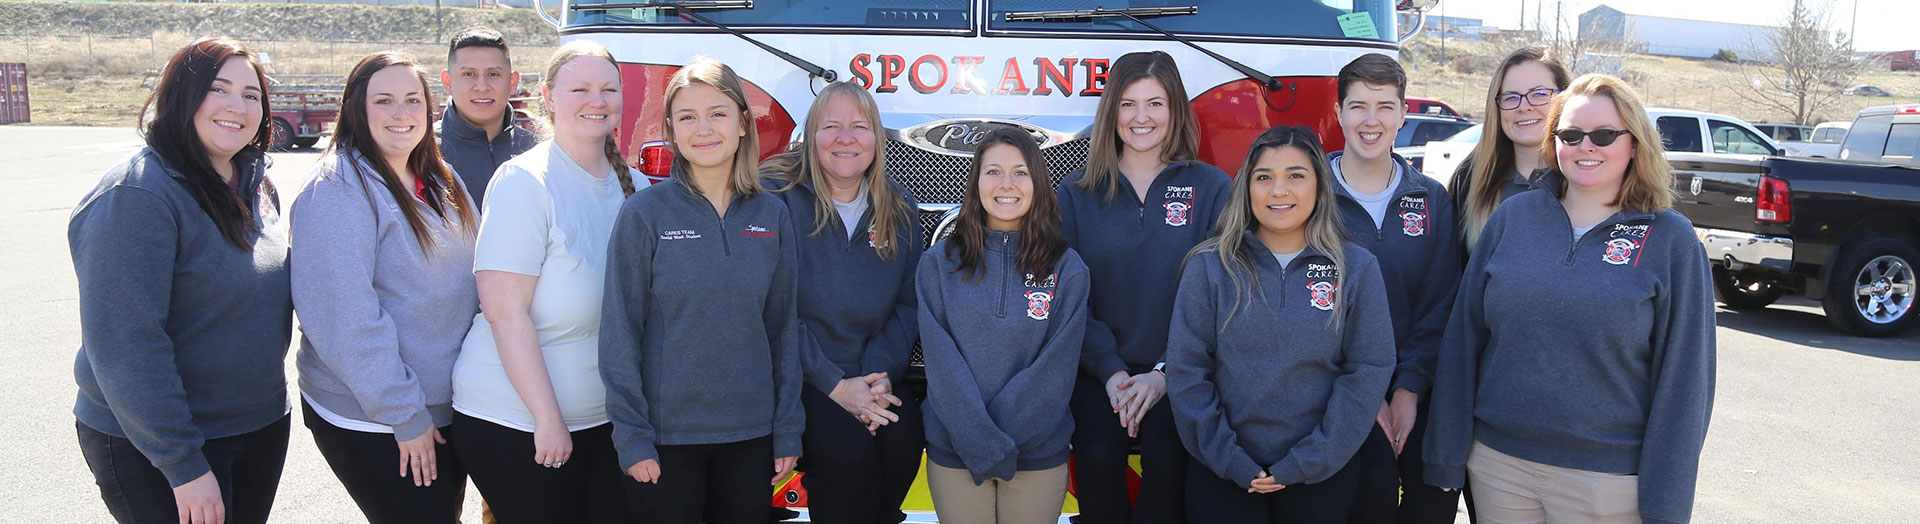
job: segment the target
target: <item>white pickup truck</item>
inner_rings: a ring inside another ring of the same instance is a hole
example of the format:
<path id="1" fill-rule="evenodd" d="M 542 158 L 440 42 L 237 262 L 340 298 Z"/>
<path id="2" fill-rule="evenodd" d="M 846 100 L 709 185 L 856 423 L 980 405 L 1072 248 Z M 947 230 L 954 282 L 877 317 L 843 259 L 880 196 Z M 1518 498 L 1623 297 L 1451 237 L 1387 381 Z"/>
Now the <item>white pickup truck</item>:
<path id="1" fill-rule="evenodd" d="M 1806 145 L 1801 147 L 1798 156 L 1818 158 L 1839 158 L 1839 152 L 1853 122 L 1825 122 L 1815 125 L 1811 138 Z"/>

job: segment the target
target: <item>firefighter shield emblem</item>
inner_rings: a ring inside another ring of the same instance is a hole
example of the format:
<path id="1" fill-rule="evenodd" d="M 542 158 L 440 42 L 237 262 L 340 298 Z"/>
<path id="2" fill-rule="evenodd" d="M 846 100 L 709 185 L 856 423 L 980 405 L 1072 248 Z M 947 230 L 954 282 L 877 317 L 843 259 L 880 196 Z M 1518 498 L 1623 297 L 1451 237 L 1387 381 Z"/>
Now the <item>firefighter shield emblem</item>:
<path id="1" fill-rule="evenodd" d="M 1310 305 L 1315 308 L 1325 311 L 1332 311 L 1336 286 L 1333 282 L 1327 281 L 1317 281 L 1306 285 L 1309 291 Z"/>
<path id="2" fill-rule="evenodd" d="M 1165 224 L 1177 227 L 1187 225 L 1190 221 L 1191 204 L 1179 201 L 1169 201 L 1164 204 L 1165 211 Z"/>
<path id="3" fill-rule="evenodd" d="M 1606 249 L 1603 255 L 1603 261 L 1615 265 L 1624 265 L 1631 261 L 1636 249 L 1640 247 L 1640 244 L 1632 240 L 1624 238 L 1613 238 L 1606 243 Z"/>
<path id="4" fill-rule="evenodd" d="M 1407 236 L 1415 237 L 1424 235 L 1427 214 L 1409 211 L 1400 213 L 1399 217 L 1403 219 L 1403 233 Z"/>
<path id="5" fill-rule="evenodd" d="M 1029 291 L 1024 295 L 1027 300 L 1027 316 L 1032 319 L 1039 320 L 1046 320 L 1049 316 L 1052 293 L 1045 291 Z"/>

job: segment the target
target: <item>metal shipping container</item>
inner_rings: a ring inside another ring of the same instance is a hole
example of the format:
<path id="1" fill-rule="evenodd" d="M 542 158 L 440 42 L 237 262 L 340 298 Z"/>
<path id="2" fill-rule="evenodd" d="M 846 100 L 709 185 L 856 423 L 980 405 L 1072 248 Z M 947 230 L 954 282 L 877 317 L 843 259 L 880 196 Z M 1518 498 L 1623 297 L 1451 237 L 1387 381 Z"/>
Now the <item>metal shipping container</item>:
<path id="1" fill-rule="evenodd" d="M 0 63 L 0 124 L 25 123 L 30 122 L 30 106 L 25 63 Z"/>

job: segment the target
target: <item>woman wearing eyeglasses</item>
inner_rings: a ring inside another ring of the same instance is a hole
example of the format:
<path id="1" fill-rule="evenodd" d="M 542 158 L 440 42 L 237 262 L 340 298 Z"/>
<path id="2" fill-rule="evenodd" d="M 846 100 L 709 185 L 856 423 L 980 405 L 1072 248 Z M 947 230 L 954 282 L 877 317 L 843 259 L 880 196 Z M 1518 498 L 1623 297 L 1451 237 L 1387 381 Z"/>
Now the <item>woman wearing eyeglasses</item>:
<path id="1" fill-rule="evenodd" d="M 1570 76 L 1565 68 L 1537 45 L 1512 51 L 1503 61 L 1489 86 L 1486 106 L 1487 124 L 1482 126 L 1482 135 L 1471 156 L 1454 171 L 1448 187 L 1460 219 L 1466 248 L 1470 250 L 1493 211 L 1502 201 L 1532 187 L 1534 172 L 1547 166 L 1547 160 L 1541 153 L 1541 146 L 1549 134 L 1544 118 L 1555 94 L 1567 86 Z"/>
<path id="2" fill-rule="evenodd" d="M 1577 79 L 1553 103 L 1544 124 L 1554 132 L 1542 152 L 1556 164 L 1535 183 L 1539 189 L 1517 195 L 1493 212 L 1473 249 L 1438 361 L 1426 445 L 1426 482 L 1444 488 L 1462 488 L 1470 470 L 1477 517 L 1483 523 L 1583 522 L 1684 523 L 1690 519 L 1698 461 L 1711 413 L 1714 376 L 1714 311 L 1706 255 L 1688 220 L 1670 208 L 1671 173 L 1658 135 L 1636 93 L 1617 77 L 1590 74 Z"/>

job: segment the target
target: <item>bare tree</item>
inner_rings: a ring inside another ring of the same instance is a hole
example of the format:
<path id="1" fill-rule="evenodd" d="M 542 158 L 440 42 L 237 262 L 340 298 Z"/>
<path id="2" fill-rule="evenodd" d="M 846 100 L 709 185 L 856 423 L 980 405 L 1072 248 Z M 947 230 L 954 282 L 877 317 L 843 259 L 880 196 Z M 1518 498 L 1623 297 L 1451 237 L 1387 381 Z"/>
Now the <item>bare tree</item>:
<path id="1" fill-rule="evenodd" d="M 1817 121 L 1822 111 L 1834 105 L 1859 72 L 1859 65 L 1853 61 L 1853 36 L 1831 30 L 1826 12 L 1810 9 L 1803 0 L 1796 0 L 1778 28 L 1761 43 L 1773 51 L 1773 62 L 1749 61 L 1742 63 L 1742 74 L 1751 84 L 1731 89 L 1748 101 L 1763 106 L 1772 112 L 1788 115 L 1794 123 L 1809 124 Z"/>

